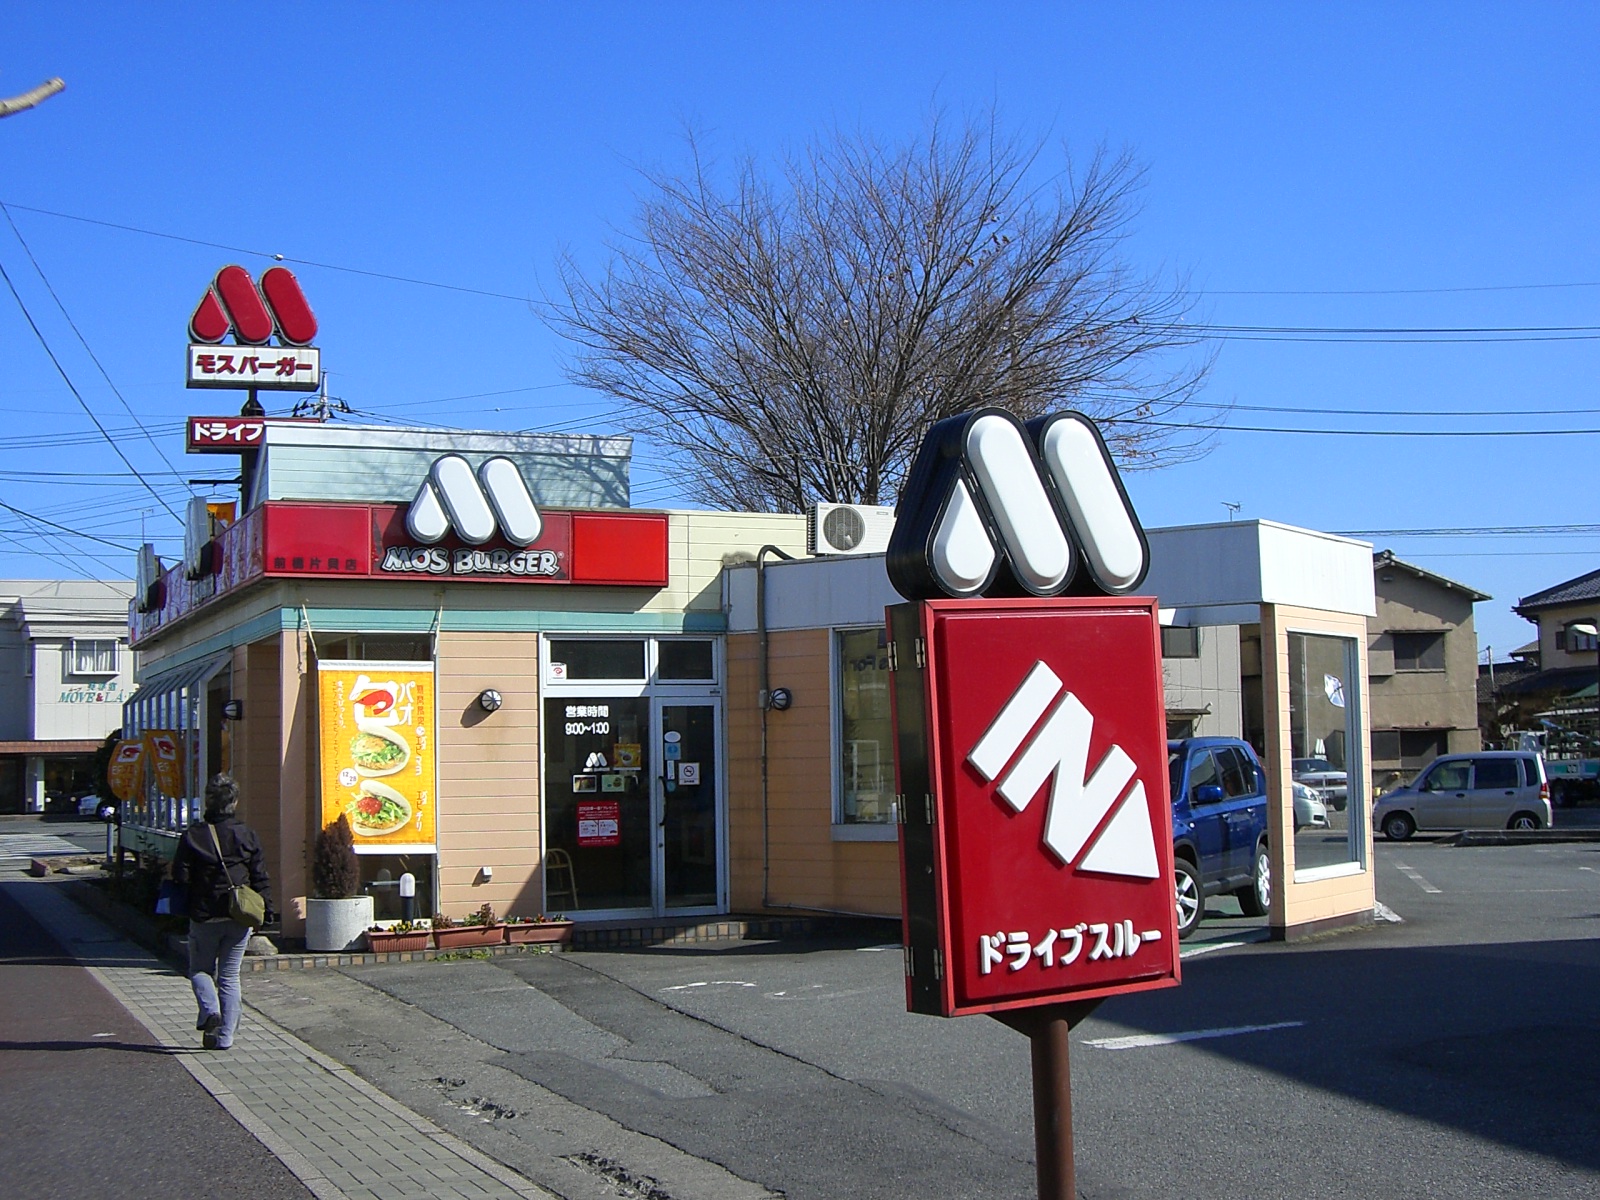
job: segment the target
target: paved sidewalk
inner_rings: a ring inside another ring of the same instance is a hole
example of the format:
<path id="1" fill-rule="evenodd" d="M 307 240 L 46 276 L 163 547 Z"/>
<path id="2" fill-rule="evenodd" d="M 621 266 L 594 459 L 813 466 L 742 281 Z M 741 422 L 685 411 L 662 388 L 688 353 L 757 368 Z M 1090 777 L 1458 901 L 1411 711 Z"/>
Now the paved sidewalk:
<path id="1" fill-rule="evenodd" d="M 394 1198 L 433 1197 L 505 1200 L 552 1195 L 451 1136 L 246 1006 L 232 1049 L 225 1053 L 199 1050 L 193 997 L 188 981 L 150 954 L 124 940 L 104 940 L 106 928 L 74 905 L 53 883 L 8 872 L 0 875 L 0 886 L 82 962 L 161 1045 L 192 1052 L 175 1055 L 192 1076 L 247 1130 L 272 1152 L 320 1200 L 390 1200 Z"/>

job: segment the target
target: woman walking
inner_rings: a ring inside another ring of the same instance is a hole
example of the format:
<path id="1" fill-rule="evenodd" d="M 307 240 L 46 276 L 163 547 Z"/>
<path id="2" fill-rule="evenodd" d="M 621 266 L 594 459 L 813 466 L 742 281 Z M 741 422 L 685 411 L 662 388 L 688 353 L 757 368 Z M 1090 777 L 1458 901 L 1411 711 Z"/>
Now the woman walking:
<path id="1" fill-rule="evenodd" d="M 269 914 L 272 907 L 263 853 L 256 833 L 235 816 L 240 793 L 231 775 L 217 774 L 206 785 L 204 820 L 191 825 L 181 837 L 172 865 L 172 878 L 186 889 L 190 921 L 188 936 L 189 974 L 198 1006 L 197 1029 L 202 1030 L 205 1049 L 229 1050 L 238 1023 L 240 1003 L 240 968 L 252 929 L 229 916 L 229 889 L 244 883 L 263 895 Z"/>

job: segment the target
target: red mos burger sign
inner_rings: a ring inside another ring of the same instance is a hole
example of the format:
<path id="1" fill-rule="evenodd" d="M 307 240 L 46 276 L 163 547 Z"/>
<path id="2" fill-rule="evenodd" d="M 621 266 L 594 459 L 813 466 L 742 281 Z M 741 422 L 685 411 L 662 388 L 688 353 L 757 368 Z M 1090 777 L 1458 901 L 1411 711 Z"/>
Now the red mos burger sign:
<path id="1" fill-rule="evenodd" d="M 311 344 L 319 326 L 294 274 L 284 267 L 273 267 L 262 273 L 258 284 L 244 267 L 231 265 L 223 267 L 202 296 L 189 322 L 187 387 L 200 388 L 314 391 L 320 384 L 320 354 Z M 232 333 L 234 344 L 222 343 Z"/>

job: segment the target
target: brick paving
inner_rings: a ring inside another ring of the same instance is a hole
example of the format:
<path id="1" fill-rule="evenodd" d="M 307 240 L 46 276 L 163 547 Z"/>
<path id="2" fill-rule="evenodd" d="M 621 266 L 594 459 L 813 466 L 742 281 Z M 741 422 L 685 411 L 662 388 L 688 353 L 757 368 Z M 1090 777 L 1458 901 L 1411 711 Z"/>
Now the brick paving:
<path id="1" fill-rule="evenodd" d="M 549 1193 L 438 1128 L 245 1005 L 232 1050 L 212 1053 L 199 1048 L 193 995 L 187 979 L 131 942 L 107 937 L 107 928 L 68 900 L 52 882 L 8 873 L 7 879 L 27 883 L 7 890 L 163 1045 L 184 1052 L 174 1056 L 231 1115 L 289 1168 L 319 1200 L 393 1200 L 400 1197 L 442 1197 L 448 1200 L 502 1200 L 549 1197 Z"/>

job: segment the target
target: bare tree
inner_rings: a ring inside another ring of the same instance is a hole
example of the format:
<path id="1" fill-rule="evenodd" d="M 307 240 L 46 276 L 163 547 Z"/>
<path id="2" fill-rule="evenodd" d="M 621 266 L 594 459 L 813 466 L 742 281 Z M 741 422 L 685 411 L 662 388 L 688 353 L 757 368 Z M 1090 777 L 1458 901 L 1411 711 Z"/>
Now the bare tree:
<path id="1" fill-rule="evenodd" d="M 990 403 L 1028 417 L 1070 406 L 1097 418 L 1121 464 L 1134 468 L 1180 461 L 1203 451 L 1210 422 L 1187 421 L 1183 412 L 1211 365 L 1184 321 L 1193 304 L 1181 283 L 1165 286 L 1132 270 L 1119 256 L 1142 175 L 1130 157 L 1099 154 L 1076 176 L 1069 163 L 1039 183 L 1041 151 L 972 121 L 954 133 L 936 119 L 917 142 L 897 147 L 838 132 L 787 159 L 776 181 L 746 158 L 722 188 L 691 138 L 692 169 L 683 176 L 651 174 L 631 238 L 615 246 L 603 275 L 587 276 L 568 255 L 560 262 L 561 295 L 547 305 L 545 318 L 579 346 L 569 377 L 631 405 L 645 431 L 669 447 L 699 500 L 728 508 L 798 512 L 810 501 L 890 503 L 930 423 Z"/>

